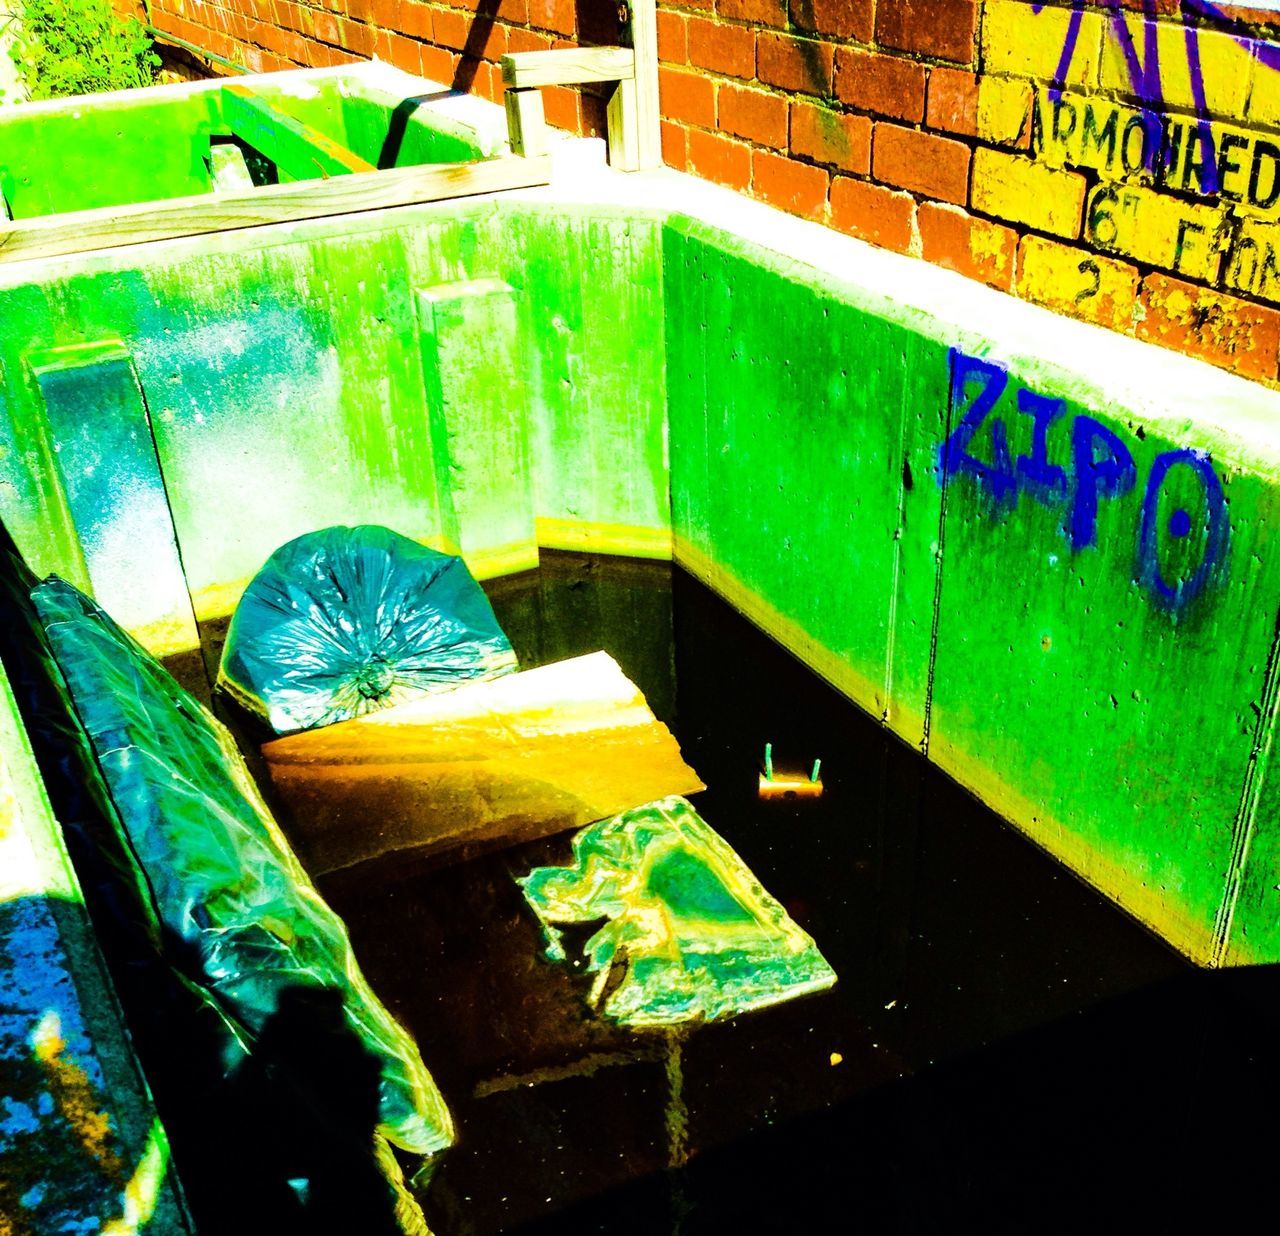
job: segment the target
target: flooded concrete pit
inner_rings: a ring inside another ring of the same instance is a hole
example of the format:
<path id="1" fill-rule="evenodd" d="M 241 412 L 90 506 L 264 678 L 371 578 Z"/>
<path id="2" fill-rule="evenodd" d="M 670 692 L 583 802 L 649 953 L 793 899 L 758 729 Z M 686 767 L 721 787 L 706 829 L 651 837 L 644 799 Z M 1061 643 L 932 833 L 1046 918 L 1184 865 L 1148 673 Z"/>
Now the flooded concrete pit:
<path id="1" fill-rule="evenodd" d="M 440 207 L 422 205 L 11 263 L 0 273 L 0 513 L 30 566 L 75 582 L 206 700 L 230 614 L 266 557 L 291 538 L 330 525 L 376 523 L 462 556 L 485 585 L 525 667 L 605 648 L 639 686 L 709 787 L 695 803 L 836 969 L 834 990 L 681 1034 L 620 1029 L 588 1011 L 581 971 L 551 961 L 515 878 L 569 858 L 569 835 L 424 862 L 396 856 L 320 879 L 377 994 L 414 1035 L 460 1132 L 421 1196 L 439 1236 L 511 1232 L 1079 1231 L 1221 1219 L 1227 1196 L 1271 1169 L 1268 1140 L 1244 1133 L 1275 1106 L 1280 912 L 1273 737 L 1280 715 L 1280 566 L 1267 551 L 1277 514 L 1276 393 L 1148 346 L 1104 334 L 667 171 L 617 178 L 569 150 L 549 189 Z M 324 1007 L 296 1007 L 229 1084 L 198 1016 L 115 955 L 109 958 L 183 1188 L 202 1232 L 382 1231 L 386 1182 L 353 1167 L 372 1119 L 361 1066 Z M 757 786 L 766 743 L 779 771 L 800 776 L 821 759 L 822 796 L 762 801 Z M 322 1096 L 287 1094 L 293 1067 L 333 1081 Z M 117 927 L 85 888 L 96 932 L 111 953 Z M 45 832 L 75 831 L 74 800 L 44 820 Z M 40 771 L 53 794 L 64 754 L 53 742 Z M 147 1160 L 148 1118 L 119 1162 Z M 240 730 L 247 758 L 261 780 L 256 735 Z M 315 1104 L 352 1115 L 323 1129 Z"/>
<path id="2" fill-rule="evenodd" d="M 1279 992 L 1266 971 L 1198 972 L 832 690 L 678 567 L 600 557 L 546 553 L 541 570 L 489 583 L 495 609 L 526 668 L 604 647 L 640 687 L 709 787 L 694 803 L 815 940 L 840 976 L 833 991 L 679 1035 L 618 1029 L 587 1011 L 585 977 L 542 958 L 543 941 L 513 878 L 569 855 L 567 835 L 426 870 L 389 857 L 321 880 L 321 890 L 348 924 L 358 957 L 377 993 L 414 1034 L 455 1115 L 460 1133 L 423 1199 L 440 1236 L 506 1232 L 830 1231 L 832 1214 L 847 1215 L 848 1231 L 1057 1230 L 1081 1219 L 1116 1171 L 1135 1174 L 1152 1215 L 1208 1200 L 1183 1169 L 1229 1094 L 1259 1108 L 1280 1091 L 1274 1063 L 1256 1050 L 1276 1028 L 1268 1004 Z M 780 768 L 821 757 L 825 795 L 816 800 L 762 802 L 756 785 L 767 740 Z"/>

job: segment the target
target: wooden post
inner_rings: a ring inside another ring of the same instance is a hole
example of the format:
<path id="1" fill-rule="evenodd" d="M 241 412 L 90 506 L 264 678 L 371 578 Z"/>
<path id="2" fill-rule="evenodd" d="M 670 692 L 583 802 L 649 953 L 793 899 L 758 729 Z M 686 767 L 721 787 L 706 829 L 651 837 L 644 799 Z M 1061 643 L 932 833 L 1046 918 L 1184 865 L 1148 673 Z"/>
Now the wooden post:
<path id="1" fill-rule="evenodd" d="M 510 137 L 513 153 L 524 153 L 532 134 L 532 102 L 518 97 L 547 85 L 576 85 L 595 81 L 618 82 L 607 107 L 609 164 L 619 170 L 632 171 L 661 166 L 656 45 L 656 18 L 654 0 L 641 0 L 629 6 L 624 36 L 632 41 L 633 47 L 574 48 L 506 55 L 502 60 Z"/>
<path id="2" fill-rule="evenodd" d="M 637 100 L 636 83 L 634 79 L 619 81 L 607 104 L 608 157 L 610 165 L 621 171 L 641 171 L 640 146 L 640 125 L 637 113 Z"/>
<path id="3" fill-rule="evenodd" d="M 661 147 L 655 0 L 627 0 L 628 19 L 624 31 L 623 42 L 629 44 L 634 54 L 634 72 L 632 85 L 636 162 L 637 170 L 647 170 L 662 166 Z"/>
<path id="4" fill-rule="evenodd" d="M 210 149 L 210 168 L 212 191 L 221 193 L 251 191 L 254 185 L 242 151 L 238 146 L 228 143 L 213 143 Z"/>
<path id="5" fill-rule="evenodd" d="M 546 153 L 547 143 L 544 111 L 540 91 L 537 87 L 518 89 L 507 87 L 504 100 L 508 124 L 509 143 L 513 154 L 524 157 L 536 157 Z"/>

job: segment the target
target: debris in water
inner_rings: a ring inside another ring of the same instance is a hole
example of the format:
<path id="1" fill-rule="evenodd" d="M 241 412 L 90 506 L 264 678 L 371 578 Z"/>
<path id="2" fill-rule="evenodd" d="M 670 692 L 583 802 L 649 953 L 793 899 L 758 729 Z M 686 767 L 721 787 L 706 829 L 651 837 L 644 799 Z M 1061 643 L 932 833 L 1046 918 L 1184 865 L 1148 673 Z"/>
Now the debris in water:
<path id="1" fill-rule="evenodd" d="M 518 881 L 548 940 L 547 957 L 561 962 L 567 960 L 558 925 L 608 920 L 583 946 L 595 980 L 588 1001 L 618 1023 L 634 1026 L 653 1026 L 729 1017 L 831 987 L 837 977 L 812 940 L 765 890 L 733 850 L 684 799 L 672 796 L 589 826 L 574 838 L 572 866 L 537 868 Z"/>
<path id="2" fill-rule="evenodd" d="M 279 734 L 336 723 L 478 678 L 487 679 L 516 670 L 516 657 L 485 595 L 460 558 L 435 551 L 381 526 L 332 527 L 299 537 L 274 552 L 245 591 L 231 620 L 216 685 Z"/>

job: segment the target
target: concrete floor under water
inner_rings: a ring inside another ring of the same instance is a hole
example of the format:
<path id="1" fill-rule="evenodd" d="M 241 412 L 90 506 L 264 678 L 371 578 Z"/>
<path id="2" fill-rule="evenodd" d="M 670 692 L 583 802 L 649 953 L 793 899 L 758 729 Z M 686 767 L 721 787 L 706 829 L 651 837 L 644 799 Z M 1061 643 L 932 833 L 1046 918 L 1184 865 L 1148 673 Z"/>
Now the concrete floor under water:
<path id="1" fill-rule="evenodd" d="M 321 890 L 348 924 L 358 958 L 377 993 L 411 1030 L 456 1116 L 460 1135 L 423 1198 L 437 1236 L 530 1233 L 900 1232 L 1097 1230 L 1230 1213 L 1240 1181 L 1267 1179 L 1270 1141 L 1245 1132 L 1280 1101 L 1280 971 L 1264 968 L 1213 973 L 1195 970 L 845 700 L 701 585 L 671 565 L 548 553 L 540 570 L 485 585 L 525 668 L 604 648 L 643 690 L 709 788 L 694 803 L 819 946 L 840 977 L 833 991 L 676 1036 L 615 1028 L 587 1011 L 584 977 L 542 958 L 542 940 L 512 878 L 569 855 L 568 835 L 431 868 L 390 858 L 321 880 Z M 779 767 L 807 767 L 820 756 L 825 792 L 819 800 L 761 801 L 756 783 L 767 741 Z"/>

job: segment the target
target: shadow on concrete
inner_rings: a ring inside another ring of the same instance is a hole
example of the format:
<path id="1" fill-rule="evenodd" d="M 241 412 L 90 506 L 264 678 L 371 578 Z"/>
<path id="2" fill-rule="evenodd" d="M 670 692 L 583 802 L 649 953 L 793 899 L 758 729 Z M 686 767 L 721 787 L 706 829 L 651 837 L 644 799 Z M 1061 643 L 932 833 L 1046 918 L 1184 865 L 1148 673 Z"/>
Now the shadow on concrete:
<path id="1" fill-rule="evenodd" d="M 400 101 L 394 109 L 376 164 L 378 170 L 386 170 L 396 167 L 410 118 L 418 108 L 430 102 L 450 97 L 454 94 L 455 90 L 443 90 L 426 94 L 408 97 Z"/>

